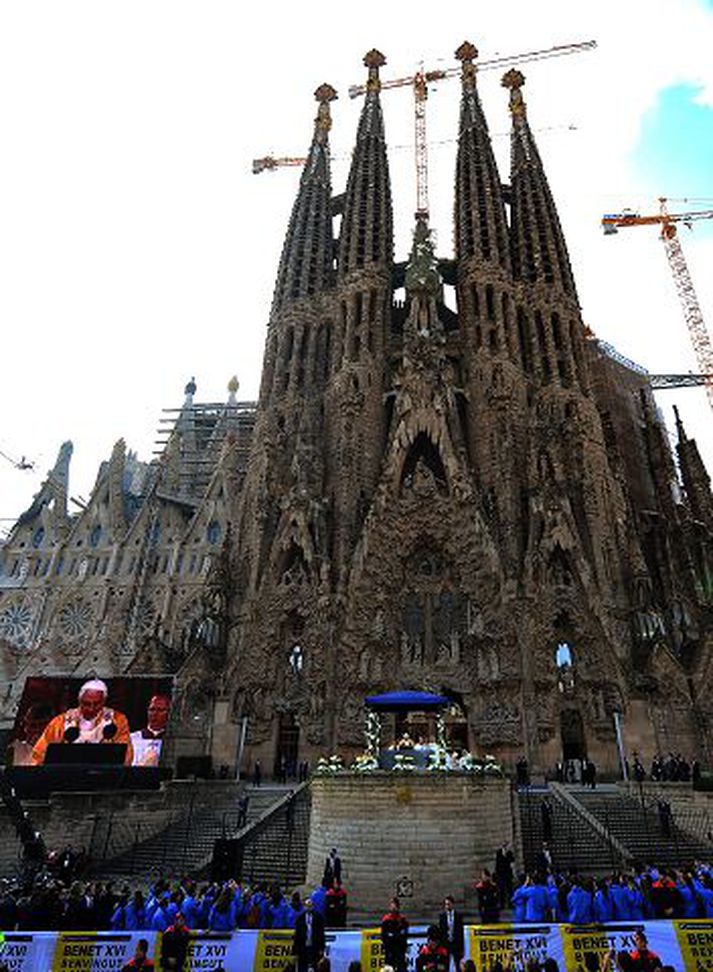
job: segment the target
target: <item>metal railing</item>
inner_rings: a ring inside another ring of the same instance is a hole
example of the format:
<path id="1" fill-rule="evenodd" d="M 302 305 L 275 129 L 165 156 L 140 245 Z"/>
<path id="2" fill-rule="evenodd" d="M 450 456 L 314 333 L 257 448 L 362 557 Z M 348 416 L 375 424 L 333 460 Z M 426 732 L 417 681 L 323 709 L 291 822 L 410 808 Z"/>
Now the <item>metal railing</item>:
<path id="1" fill-rule="evenodd" d="M 290 886 L 304 881 L 306 866 L 308 818 L 311 801 L 309 783 L 302 783 L 237 835 L 236 862 L 238 872 L 235 876 L 252 882 L 268 873 L 272 881 L 282 877 L 283 886 Z"/>

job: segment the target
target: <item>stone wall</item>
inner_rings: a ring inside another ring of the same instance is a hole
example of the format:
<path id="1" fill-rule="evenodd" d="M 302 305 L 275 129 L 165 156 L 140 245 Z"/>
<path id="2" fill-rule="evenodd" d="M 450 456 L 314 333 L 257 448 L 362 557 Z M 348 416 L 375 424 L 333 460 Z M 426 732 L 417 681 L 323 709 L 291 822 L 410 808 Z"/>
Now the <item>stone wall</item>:
<path id="1" fill-rule="evenodd" d="M 313 778 L 312 802 L 307 881 L 313 887 L 321 881 L 325 859 L 331 848 L 337 847 L 343 863 L 343 877 L 352 914 L 380 917 L 403 878 L 412 885 L 412 898 L 402 894 L 405 913 L 423 917 L 437 912 L 444 896 L 451 893 L 461 903 L 467 898 L 483 867 L 493 868 L 496 849 L 504 841 L 514 841 L 511 787 L 508 780 L 476 777 L 466 774 L 345 774 Z"/>

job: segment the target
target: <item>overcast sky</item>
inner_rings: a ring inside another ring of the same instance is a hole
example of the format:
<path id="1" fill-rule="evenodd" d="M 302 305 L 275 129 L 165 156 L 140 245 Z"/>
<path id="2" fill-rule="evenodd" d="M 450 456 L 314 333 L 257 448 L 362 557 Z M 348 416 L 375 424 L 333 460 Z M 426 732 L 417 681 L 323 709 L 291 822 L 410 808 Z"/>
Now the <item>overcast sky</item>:
<path id="1" fill-rule="evenodd" d="M 256 155 L 304 155 L 311 134 L 315 86 L 327 80 L 339 90 L 332 133 L 334 192 L 343 190 L 359 107 L 346 90 L 364 77 L 361 56 L 374 45 L 388 57 L 383 77 L 409 75 L 421 60 L 427 68 L 452 65 L 454 50 L 464 38 L 475 42 L 484 58 L 595 38 L 597 51 L 524 66 L 529 111 L 569 243 L 585 321 L 596 333 L 654 372 L 697 371 L 661 243 L 654 228 L 629 229 L 605 239 L 598 224 L 602 214 L 627 206 L 653 212 L 657 196 L 713 198 L 713 1 L 704 0 L 601 0 L 597 3 L 510 0 L 507 4 L 410 0 L 349 3 L 141 0 L 72 2 L 8 0 L 0 5 L 0 355 L 0 450 L 36 462 L 35 472 L 20 472 L 0 458 L 0 519 L 12 518 L 28 505 L 64 438 L 74 440 L 71 493 L 88 496 L 97 468 L 119 437 L 149 460 L 162 408 L 180 405 L 186 380 L 195 374 L 199 401 L 225 400 L 227 379 L 237 372 L 244 400 L 257 397 L 268 307 L 284 233 L 300 172 L 293 168 L 254 177 L 249 166 Z M 428 103 L 432 212 L 441 256 L 452 253 L 453 180 L 459 85 L 451 79 L 435 85 Z M 397 223 L 397 258 L 407 252 L 414 206 L 411 92 L 405 89 L 383 93 Z M 713 220 L 681 234 L 704 312 L 713 323 Z M 508 115 L 499 72 L 482 72 L 479 84 L 504 181 L 508 180 Z M 712 417 L 702 390 L 684 390 L 659 396 L 667 415 L 674 400 L 713 469 Z M 671 204 L 671 209 L 713 207 L 709 202 Z"/>

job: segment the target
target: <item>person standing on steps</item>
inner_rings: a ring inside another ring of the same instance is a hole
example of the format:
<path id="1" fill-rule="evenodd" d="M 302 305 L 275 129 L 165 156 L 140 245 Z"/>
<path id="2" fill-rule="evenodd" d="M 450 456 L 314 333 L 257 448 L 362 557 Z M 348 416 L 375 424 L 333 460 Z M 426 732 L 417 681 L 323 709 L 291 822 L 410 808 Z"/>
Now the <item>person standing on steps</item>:
<path id="1" fill-rule="evenodd" d="M 261 764 L 258 758 L 255 762 L 253 772 L 253 787 L 260 787 L 262 780 L 262 773 Z"/>
<path id="2" fill-rule="evenodd" d="M 456 910 L 454 898 L 449 895 L 444 900 L 444 910 L 440 913 L 438 924 L 441 942 L 447 950 L 454 969 L 458 970 L 465 951 L 464 923 L 461 913 Z"/>
<path id="3" fill-rule="evenodd" d="M 514 855 L 509 843 L 505 842 L 497 849 L 495 860 L 495 879 L 498 886 L 501 910 L 509 903 L 513 893 L 514 884 L 513 875 Z"/>
<path id="4" fill-rule="evenodd" d="M 541 804 L 541 817 L 543 841 L 548 843 L 552 840 L 553 832 L 553 812 L 550 800 L 547 797 Z"/>
<path id="5" fill-rule="evenodd" d="M 408 946 L 408 936 L 409 924 L 407 920 L 400 912 L 400 906 L 398 898 L 391 898 L 389 905 L 389 909 L 383 917 L 381 925 L 381 938 L 384 955 L 384 965 L 391 965 L 396 972 L 406 972 L 406 958 Z"/>
<path id="6" fill-rule="evenodd" d="M 307 898 L 304 903 L 305 910 L 297 917 L 293 939 L 293 953 L 297 962 L 297 972 L 308 972 L 315 967 L 324 954 L 325 946 L 325 926 L 323 918 L 314 910 L 311 898 Z"/>
<path id="7" fill-rule="evenodd" d="M 337 852 L 337 848 L 332 848 L 325 861 L 322 883 L 325 888 L 331 888 L 335 880 L 341 884 L 342 872 L 341 860 Z"/>

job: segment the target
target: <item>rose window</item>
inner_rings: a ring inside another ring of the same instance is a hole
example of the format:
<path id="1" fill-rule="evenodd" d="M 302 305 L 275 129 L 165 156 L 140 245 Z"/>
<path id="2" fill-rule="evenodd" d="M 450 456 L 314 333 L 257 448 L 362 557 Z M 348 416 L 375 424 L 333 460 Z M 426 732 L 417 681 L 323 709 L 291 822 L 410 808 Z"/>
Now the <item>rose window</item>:
<path id="1" fill-rule="evenodd" d="M 78 600 L 69 603 L 61 609 L 59 616 L 59 624 L 61 632 L 69 639 L 75 639 L 86 635 L 89 630 L 93 617 L 93 613 L 90 604 L 84 600 Z"/>
<path id="2" fill-rule="evenodd" d="M 29 642 L 33 625 L 33 615 L 29 606 L 25 602 L 8 605 L 0 614 L 0 638 L 18 647 L 25 647 Z"/>

